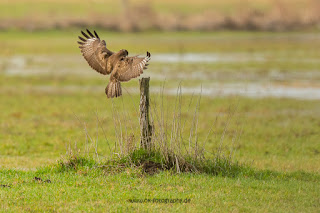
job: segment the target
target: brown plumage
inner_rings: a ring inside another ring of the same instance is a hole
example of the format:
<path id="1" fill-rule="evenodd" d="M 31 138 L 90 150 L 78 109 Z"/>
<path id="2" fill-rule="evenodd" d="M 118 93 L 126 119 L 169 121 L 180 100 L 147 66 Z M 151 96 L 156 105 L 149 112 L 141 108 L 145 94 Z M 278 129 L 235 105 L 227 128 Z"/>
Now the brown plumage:
<path id="1" fill-rule="evenodd" d="M 128 57 L 128 51 L 123 49 L 115 53 L 111 51 L 106 48 L 106 42 L 103 40 L 101 40 L 95 30 L 93 35 L 87 28 L 87 35 L 85 32 L 81 31 L 82 34 L 85 38 L 78 36 L 81 41 L 77 41 L 80 45 L 81 52 L 91 68 L 104 75 L 111 74 L 110 81 L 105 90 L 105 92 L 108 98 L 118 97 L 122 95 L 122 91 L 120 82 L 124 82 L 137 77 L 142 74 L 144 69 L 147 69 L 148 64 L 147 63 L 150 59 L 151 55 L 148 51 L 146 57 L 132 56 L 134 57 Z"/>

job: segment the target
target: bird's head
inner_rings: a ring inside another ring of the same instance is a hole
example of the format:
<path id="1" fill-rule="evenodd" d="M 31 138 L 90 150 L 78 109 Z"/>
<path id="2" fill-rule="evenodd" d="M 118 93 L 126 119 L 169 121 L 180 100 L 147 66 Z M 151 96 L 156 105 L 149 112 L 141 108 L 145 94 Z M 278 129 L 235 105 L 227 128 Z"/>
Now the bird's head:
<path id="1" fill-rule="evenodd" d="M 128 51 L 124 49 L 121 50 L 123 56 L 128 56 Z"/>

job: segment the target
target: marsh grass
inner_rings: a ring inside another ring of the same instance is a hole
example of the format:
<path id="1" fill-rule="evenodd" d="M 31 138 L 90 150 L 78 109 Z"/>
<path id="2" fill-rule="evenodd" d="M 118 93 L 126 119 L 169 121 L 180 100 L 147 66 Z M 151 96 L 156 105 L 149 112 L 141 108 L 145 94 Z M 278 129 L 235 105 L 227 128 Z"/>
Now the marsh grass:
<path id="1" fill-rule="evenodd" d="M 126 31 L 160 30 L 164 31 L 181 30 L 199 30 L 203 31 L 224 29 L 243 30 L 288 30 L 316 28 L 319 23 L 319 1 L 315 0 L 294 0 L 290 1 L 282 0 L 275 1 L 259 0 L 235 1 L 237 0 L 217 1 L 202 0 L 200 1 L 161 1 L 157 0 L 147 1 L 131 1 L 125 6 L 118 1 L 78 2 L 76 5 L 74 0 L 60 1 L 49 1 L 29 0 L 27 5 L 24 1 L 9 1 L 0 2 L 0 16 L 3 20 L 0 24 L 0 28 L 5 29 L 17 28 L 30 31 L 34 30 L 53 29 L 68 29 L 72 27 L 87 26 L 94 26 L 111 30 Z M 51 17 L 53 11 L 60 11 L 55 18 Z"/>
<path id="2" fill-rule="evenodd" d="M 106 128 L 113 128 L 116 140 L 110 143 L 105 129 L 97 112 L 95 113 L 96 125 L 96 136 L 92 136 L 86 125 L 77 115 L 78 122 L 83 124 L 83 130 L 85 134 L 85 144 L 82 153 L 75 142 L 73 149 L 69 143 L 66 155 L 62 157 L 58 164 L 59 171 L 74 170 L 84 166 L 102 168 L 108 171 L 123 171 L 124 168 L 140 168 L 142 172 L 152 174 L 162 170 L 169 170 L 175 173 L 191 172 L 192 173 L 205 173 L 215 175 L 236 176 L 245 166 L 241 165 L 233 158 L 235 150 L 234 148 L 241 135 L 241 127 L 237 121 L 240 117 L 236 115 L 237 105 L 231 106 L 225 114 L 224 119 L 219 113 L 212 124 L 206 123 L 205 112 L 201 112 L 201 94 L 194 94 L 188 97 L 183 96 L 182 88 L 180 82 L 174 101 L 165 96 L 165 82 L 160 86 L 159 93 L 151 94 L 150 107 L 150 117 L 153 128 L 150 149 L 143 149 L 140 145 L 139 113 L 137 105 L 128 92 L 126 98 L 131 98 L 131 107 L 124 103 L 124 97 L 111 100 L 112 117 L 114 125 Z M 99 128 L 109 146 L 109 156 L 103 156 L 97 152 Z M 216 144 L 214 150 L 208 150 L 206 144 L 209 140 L 213 140 Z M 219 119 L 223 119 L 224 127 L 219 129 L 216 125 Z M 202 125 L 210 127 L 203 131 L 199 135 L 199 126 L 203 129 Z M 129 110 L 132 106 L 134 110 Z"/>

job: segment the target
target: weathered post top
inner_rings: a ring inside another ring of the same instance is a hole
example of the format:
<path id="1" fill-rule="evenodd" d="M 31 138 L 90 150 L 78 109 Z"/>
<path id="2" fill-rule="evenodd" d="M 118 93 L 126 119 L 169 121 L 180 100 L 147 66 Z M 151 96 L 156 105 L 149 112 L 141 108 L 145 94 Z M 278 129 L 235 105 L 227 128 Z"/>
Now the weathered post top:
<path id="1" fill-rule="evenodd" d="M 140 86 L 140 109 L 139 107 L 140 115 L 140 131 L 141 141 L 140 143 L 142 148 L 149 150 L 152 148 L 151 145 L 152 129 L 152 125 L 150 125 L 149 114 L 149 85 L 150 77 L 146 78 L 143 78 L 139 80 Z"/>

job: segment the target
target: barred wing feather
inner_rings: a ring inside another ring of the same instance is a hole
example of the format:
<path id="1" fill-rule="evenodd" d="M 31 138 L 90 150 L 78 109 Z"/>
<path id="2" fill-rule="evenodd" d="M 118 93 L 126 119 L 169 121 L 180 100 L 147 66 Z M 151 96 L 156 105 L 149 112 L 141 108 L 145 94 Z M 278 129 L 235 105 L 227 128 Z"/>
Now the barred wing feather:
<path id="1" fill-rule="evenodd" d="M 105 75 L 108 74 L 107 71 L 107 60 L 109 56 L 113 54 L 111 51 L 106 48 L 106 44 L 104 40 L 100 40 L 100 39 L 96 32 L 94 30 L 94 36 L 88 29 L 87 31 L 88 35 L 82 31 L 81 32 L 82 34 L 85 38 L 79 36 L 80 41 L 77 42 L 81 45 L 79 47 L 81 50 L 82 54 L 88 63 L 92 68 L 100 73 Z"/>
<path id="2" fill-rule="evenodd" d="M 143 57 L 136 57 L 138 56 L 132 57 L 127 57 L 122 60 L 121 59 L 118 63 L 118 67 L 116 71 L 117 72 L 115 76 L 119 81 L 128 81 L 133 78 L 135 78 L 141 75 L 142 74 L 144 69 L 147 69 L 148 64 L 147 63 L 150 59 L 151 56 L 149 52 L 147 52 L 147 56 L 142 58 Z"/>

